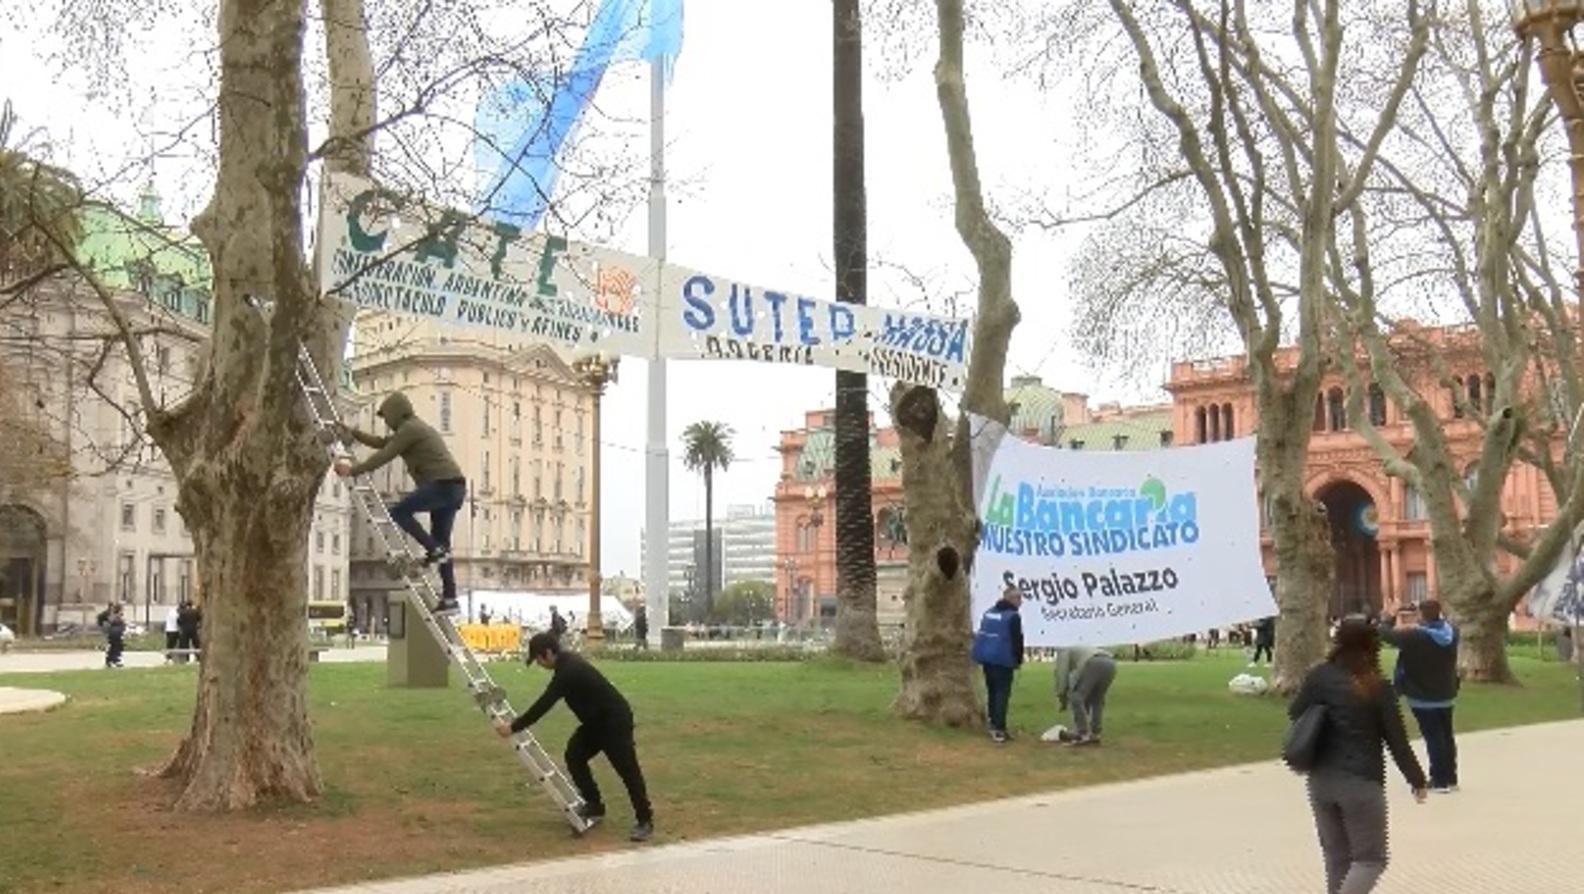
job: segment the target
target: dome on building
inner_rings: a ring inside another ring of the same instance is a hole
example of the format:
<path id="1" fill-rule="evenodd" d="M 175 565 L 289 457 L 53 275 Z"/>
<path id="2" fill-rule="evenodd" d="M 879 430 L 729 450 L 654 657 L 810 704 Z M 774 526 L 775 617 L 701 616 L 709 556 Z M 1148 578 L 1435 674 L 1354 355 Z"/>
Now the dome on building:
<path id="1" fill-rule="evenodd" d="M 1019 375 L 1012 378 L 1011 383 L 1004 393 L 1004 398 L 1012 412 L 1012 431 L 1020 434 L 1029 431 L 1037 432 L 1041 441 L 1052 441 L 1066 424 L 1064 405 L 1064 395 L 1055 389 L 1046 386 L 1037 375 Z"/>

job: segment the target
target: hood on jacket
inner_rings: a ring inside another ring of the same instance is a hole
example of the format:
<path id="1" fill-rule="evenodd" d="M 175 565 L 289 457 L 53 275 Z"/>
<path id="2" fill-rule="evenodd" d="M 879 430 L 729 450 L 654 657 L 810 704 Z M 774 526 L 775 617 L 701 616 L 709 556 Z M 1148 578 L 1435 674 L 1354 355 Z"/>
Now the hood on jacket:
<path id="1" fill-rule="evenodd" d="M 1444 620 L 1422 623 L 1420 627 L 1430 638 L 1434 642 L 1440 646 L 1447 647 L 1452 645 L 1454 637 L 1454 630 L 1451 624 Z"/>
<path id="2" fill-rule="evenodd" d="M 393 430 L 415 415 L 410 399 L 404 393 L 397 391 L 386 397 L 379 407 L 376 414 Z"/>

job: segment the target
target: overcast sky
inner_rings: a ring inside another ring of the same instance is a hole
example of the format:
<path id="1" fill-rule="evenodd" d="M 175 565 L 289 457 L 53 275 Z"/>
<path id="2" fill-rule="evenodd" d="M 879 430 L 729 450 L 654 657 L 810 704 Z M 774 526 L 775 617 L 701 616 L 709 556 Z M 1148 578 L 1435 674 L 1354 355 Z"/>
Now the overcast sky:
<path id="1" fill-rule="evenodd" d="M 669 206 L 669 256 L 677 263 L 762 285 L 821 295 L 831 293 L 831 107 L 829 6 L 824 3 L 687 0 L 685 44 L 667 97 L 668 166 L 681 183 Z M 869 238 L 872 263 L 903 266 L 923 278 L 937 298 L 972 288 L 973 264 L 952 226 L 949 171 L 928 60 L 907 78 L 878 77 L 879 52 L 869 53 L 866 90 Z M 194 57 L 177 49 L 140 60 L 140 85 L 100 102 L 88 79 L 44 55 L 54 48 L 0 27 L 0 81 L 25 125 L 47 128 L 58 158 L 80 169 L 113 170 L 149 151 L 140 131 L 177 128 L 195 101 Z M 833 371 L 696 361 L 669 364 L 672 518 L 702 518 L 702 483 L 680 467 L 678 443 L 683 427 L 702 418 L 727 422 L 736 432 L 737 463 L 717 480 L 717 508 L 768 500 L 779 473 L 778 434 L 802 424 L 803 412 L 832 404 Z M 1071 115 L 1058 92 L 1043 93 L 1027 81 L 1007 79 L 970 47 L 969 87 L 983 178 L 995 196 L 1008 200 L 1027 190 L 1064 189 L 1063 135 Z M 1013 284 L 1024 318 L 1013 339 L 1008 373 L 1036 373 L 1056 388 L 1137 399 L 1159 395 L 1107 384 L 1082 366 L 1069 347 L 1067 261 L 1080 234 L 1017 236 Z M 604 571 L 637 576 L 643 510 L 646 371 L 643 361 L 626 361 L 605 405 Z M 160 160 L 152 172 L 173 217 L 189 214 L 207 201 L 209 184 L 177 155 Z M 598 102 L 607 115 L 647 116 L 647 67 L 629 64 L 610 71 Z M 872 271 L 870 303 L 896 307 L 925 297 L 887 266 Z M 617 247 L 640 254 L 646 249 L 645 214 L 640 206 L 616 239 Z M 886 383 L 871 381 L 872 406 L 882 412 Z M 112 190 L 122 201 L 132 201 L 134 177 Z M 206 124 L 194 131 L 193 143 L 212 139 Z M 961 310 L 972 311 L 969 291 Z"/>

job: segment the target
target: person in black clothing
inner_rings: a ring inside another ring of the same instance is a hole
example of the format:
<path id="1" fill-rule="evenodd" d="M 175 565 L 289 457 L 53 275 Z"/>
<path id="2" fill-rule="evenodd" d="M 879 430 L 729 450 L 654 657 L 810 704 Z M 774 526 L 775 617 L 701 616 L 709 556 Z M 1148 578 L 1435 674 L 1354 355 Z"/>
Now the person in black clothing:
<path id="1" fill-rule="evenodd" d="M 1352 618 L 1342 621 L 1327 660 L 1310 671 L 1289 708 L 1289 716 L 1295 720 L 1314 704 L 1326 706 L 1325 724 L 1315 762 L 1307 778 L 1308 795 L 1324 857 L 1328 894 L 1365 894 L 1374 889 L 1386 867 L 1388 859 L 1384 745 L 1413 790 L 1417 802 L 1424 803 L 1428 780 L 1408 741 L 1395 690 L 1379 671 L 1380 636 L 1376 627 L 1363 620 Z"/>
<path id="2" fill-rule="evenodd" d="M 1258 666 L 1262 653 L 1268 661 L 1273 662 L 1273 652 L 1275 641 L 1275 627 L 1276 619 L 1272 617 L 1267 617 L 1262 619 L 1257 623 L 1254 636 L 1255 647 L 1250 667 Z"/>
<path id="3" fill-rule="evenodd" d="M 191 601 L 182 604 L 178 611 L 179 649 L 201 650 L 200 637 L 201 612 Z M 185 655 L 183 661 L 187 660 Z"/>
<path id="4" fill-rule="evenodd" d="M 567 620 L 560 614 L 556 606 L 551 606 L 550 611 L 551 616 L 550 621 L 550 633 L 558 639 L 564 635 L 568 626 Z"/>
<path id="5" fill-rule="evenodd" d="M 636 643 L 637 648 L 647 649 L 648 620 L 645 605 L 639 605 L 635 614 L 634 627 Z"/>
<path id="6" fill-rule="evenodd" d="M 564 756 L 568 771 L 584 802 L 578 814 L 592 821 L 605 815 L 606 809 L 590 768 L 590 760 L 602 751 L 625 785 L 635 813 L 636 823 L 629 836 L 633 842 L 647 841 L 653 834 L 653 815 L 636 752 L 633 714 L 629 703 L 603 675 L 581 656 L 562 649 L 559 638 L 552 633 L 538 633 L 529 640 L 529 660 L 554 673 L 543 694 L 526 712 L 510 723 L 498 719 L 495 728 L 505 738 L 530 728 L 562 698 L 581 724 L 569 739 Z"/>
<path id="7" fill-rule="evenodd" d="M 103 626 L 107 641 L 105 668 L 122 668 L 122 656 L 124 649 L 124 637 L 127 626 L 120 605 L 113 605 L 104 616 L 105 620 Z"/>

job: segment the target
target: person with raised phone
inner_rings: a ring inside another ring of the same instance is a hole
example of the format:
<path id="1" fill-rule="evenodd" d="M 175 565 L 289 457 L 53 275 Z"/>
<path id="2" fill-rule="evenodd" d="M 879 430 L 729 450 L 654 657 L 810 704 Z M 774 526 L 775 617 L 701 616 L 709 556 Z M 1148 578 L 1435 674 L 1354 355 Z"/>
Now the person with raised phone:
<path id="1" fill-rule="evenodd" d="M 531 727 L 562 699 L 581 723 L 569 739 L 564 756 L 568 772 L 584 802 L 578 809 L 579 816 L 593 823 L 606 815 L 606 809 L 589 765 L 592 758 L 603 752 L 624 784 L 633 807 L 636 822 L 629 835 L 631 842 L 647 841 L 654 833 L 652 809 L 636 751 L 634 715 L 628 701 L 592 664 L 574 652 L 563 649 L 559 636 L 543 631 L 529 639 L 527 660 L 553 672 L 551 680 L 538 700 L 511 723 L 499 718 L 494 725 L 500 736 L 508 738 Z"/>
<path id="2" fill-rule="evenodd" d="M 378 469 L 400 456 L 416 488 L 389 509 L 393 520 L 425 549 L 424 566 L 438 565 L 442 586 L 441 600 L 433 610 L 444 615 L 459 612 L 450 548 L 454 519 L 467 497 L 466 479 L 438 431 L 417 417 L 409 399 L 401 392 L 392 392 L 381 404 L 377 413 L 392 433 L 387 437 L 366 433 L 341 423 L 337 434 L 354 439 L 376 451 L 363 462 L 354 464 L 348 456 L 336 460 L 335 472 L 342 477 L 361 475 Z M 422 511 L 430 515 L 430 529 L 426 532 L 415 516 Z"/>

